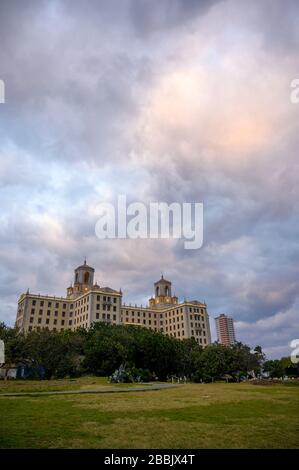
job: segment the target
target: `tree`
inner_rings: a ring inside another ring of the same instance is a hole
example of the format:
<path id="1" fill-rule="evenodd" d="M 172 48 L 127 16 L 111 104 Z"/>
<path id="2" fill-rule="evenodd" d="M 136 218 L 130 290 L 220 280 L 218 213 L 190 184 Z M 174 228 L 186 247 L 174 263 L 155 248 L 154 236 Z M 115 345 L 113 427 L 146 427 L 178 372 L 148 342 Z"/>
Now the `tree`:
<path id="1" fill-rule="evenodd" d="M 6 365 L 5 379 L 7 378 L 9 370 L 14 366 L 26 364 L 26 356 L 24 353 L 24 344 L 25 340 L 24 336 L 16 327 L 12 328 L 8 327 L 3 323 L 0 323 L 0 339 L 4 340 L 5 350 L 5 367 Z"/>
<path id="2" fill-rule="evenodd" d="M 262 350 L 262 347 L 260 346 L 256 346 L 254 349 L 254 354 L 253 358 L 252 369 L 257 377 L 260 377 L 263 369 L 263 367 L 266 357 Z"/>
<path id="3" fill-rule="evenodd" d="M 170 376 L 189 377 L 196 381 L 211 381 L 229 377 L 233 380 L 238 381 L 247 376 L 253 371 L 258 375 L 262 367 L 269 370 L 272 376 L 279 376 L 284 373 L 289 363 L 286 359 L 276 362 L 270 361 L 264 363 L 265 357 L 260 346 L 251 351 L 249 346 L 239 343 L 229 346 L 225 346 L 215 343 L 203 349 L 194 339 L 179 340 L 173 337 L 138 326 L 113 325 L 97 322 L 88 329 L 67 330 L 58 332 L 46 330 L 28 332 L 24 334 L 16 329 L 0 324 L 0 338 L 5 341 L 6 351 L 6 360 L 8 365 L 17 364 L 28 365 L 31 369 L 31 373 L 39 376 L 42 370 L 44 378 L 74 376 L 78 376 L 87 373 L 99 375 L 110 375 L 123 364 L 130 371 L 137 370 L 136 376 L 151 377 L 157 377 L 161 380 L 165 380 Z"/>
<path id="4" fill-rule="evenodd" d="M 269 373 L 269 376 L 272 378 L 280 378 L 284 377 L 285 373 L 285 369 L 283 363 L 279 360 L 269 360 L 264 363 L 264 371 Z"/>

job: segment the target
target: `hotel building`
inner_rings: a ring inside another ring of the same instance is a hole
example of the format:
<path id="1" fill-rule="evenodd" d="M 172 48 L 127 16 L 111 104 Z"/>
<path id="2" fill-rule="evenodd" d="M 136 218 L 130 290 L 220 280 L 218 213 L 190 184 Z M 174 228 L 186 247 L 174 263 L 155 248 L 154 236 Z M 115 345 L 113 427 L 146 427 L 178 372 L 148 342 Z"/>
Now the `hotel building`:
<path id="1" fill-rule="evenodd" d="M 67 297 L 59 297 L 37 294 L 33 294 L 28 291 L 20 296 L 18 303 L 16 326 L 25 332 L 46 328 L 50 330 L 60 331 L 65 329 L 88 328 L 95 322 L 105 322 L 111 324 L 117 324 L 134 325 L 151 329 L 179 339 L 193 338 L 204 347 L 211 343 L 209 317 L 206 304 L 197 300 L 180 302 L 171 290 L 173 284 L 162 277 L 154 285 L 154 297 L 149 298 L 149 304 L 145 307 L 122 303 L 122 291 L 115 290 L 109 287 L 103 287 L 94 282 L 94 268 L 87 265 L 85 260 L 84 264 L 75 269 L 74 282 L 67 290 Z"/>

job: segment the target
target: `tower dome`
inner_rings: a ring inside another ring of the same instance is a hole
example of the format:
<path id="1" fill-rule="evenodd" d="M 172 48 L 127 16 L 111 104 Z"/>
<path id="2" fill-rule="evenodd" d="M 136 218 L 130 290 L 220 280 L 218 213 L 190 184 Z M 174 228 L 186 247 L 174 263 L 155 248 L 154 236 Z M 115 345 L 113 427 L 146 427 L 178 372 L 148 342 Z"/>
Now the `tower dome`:
<path id="1" fill-rule="evenodd" d="M 74 274 L 75 272 L 74 284 L 82 284 L 90 286 L 94 285 L 93 284 L 94 273 L 95 269 L 90 266 L 88 266 L 85 258 L 83 266 L 81 265 L 75 269 Z"/>
<path id="2" fill-rule="evenodd" d="M 160 309 L 168 307 L 177 304 L 178 300 L 176 296 L 172 296 L 171 289 L 172 283 L 164 278 L 162 273 L 160 280 L 154 283 L 154 290 L 155 294 L 154 298 L 149 299 L 149 306 L 152 308 L 156 308 Z"/>
<path id="3" fill-rule="evenodd" d="M 171 297 L 171 282 L 165 279 L 164 278 L 162 273 L 160 280 L 154 283 L 155 291 L 155 297 L 163 296 L 167 296 Z"/>

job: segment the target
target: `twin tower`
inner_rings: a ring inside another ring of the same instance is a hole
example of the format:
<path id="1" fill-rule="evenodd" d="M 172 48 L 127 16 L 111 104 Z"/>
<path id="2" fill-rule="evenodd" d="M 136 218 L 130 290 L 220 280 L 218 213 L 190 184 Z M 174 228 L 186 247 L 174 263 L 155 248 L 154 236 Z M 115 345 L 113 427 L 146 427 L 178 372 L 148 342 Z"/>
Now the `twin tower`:
<path id="1" fill-rule="evenodd" d="M 94 287 L 100 287 L 96 284 L 94 284 L 94 274 L 95 270 L 90 266 L 88 266 L 85 260 L 83 265 L 79 266 L 75 270 L 74 284 L 67 289 L 67 298 L 75 298 L 80 295 L 88 291 Z M 154 283 L 155 296 L 149 299 L 149 307 L 157 309 L 178 304 L 178 299 L 176 296 L 172 296 L 171 289 L 171 282 L 165 279 L 162 275 L 160 280 Z"/>

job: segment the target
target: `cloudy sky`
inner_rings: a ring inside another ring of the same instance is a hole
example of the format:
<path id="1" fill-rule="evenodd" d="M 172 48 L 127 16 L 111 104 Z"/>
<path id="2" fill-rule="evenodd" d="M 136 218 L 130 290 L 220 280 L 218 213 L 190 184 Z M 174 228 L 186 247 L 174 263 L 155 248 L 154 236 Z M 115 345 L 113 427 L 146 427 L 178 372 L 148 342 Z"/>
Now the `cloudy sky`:
<path id="1" fill-rule="evenodd" d="M 180 298 L 199 299 L 207 302 L 214 334 L 214 317 L 221 313 L 231 314 L 236 321 L 237 338 L 251 345 L 261 344 L 271 358 L 290 354 L 289 341 L 299 337 L 299 232 L 298 188 L 299 106 L 290 102 L 290 82 L 299 76 L 299 5 L 297 1 L 267 0 L 121 0 L 53 0 L 0 0 L 0 77 L 5 83 L 5 104 L 0 104 L 0 319 L 12 325 L 14 321 L 18 296 L 29 288 L 32 292 L 63 295 L 73 276 L 73 269 L 85 259 L 96 268 L 98 284 L 123 289 L 125 302 L 144 304 L 152 293 L 152 283 L 160 277 L 161 271 L 172 281 L 175 292 Z M 204 202 L 204 246 L 198 250 L 185 250 L 180 240 L 98 240 L 95 235 L 98 203 L 113 200 L 122 193 L 131 201 Z"/>

